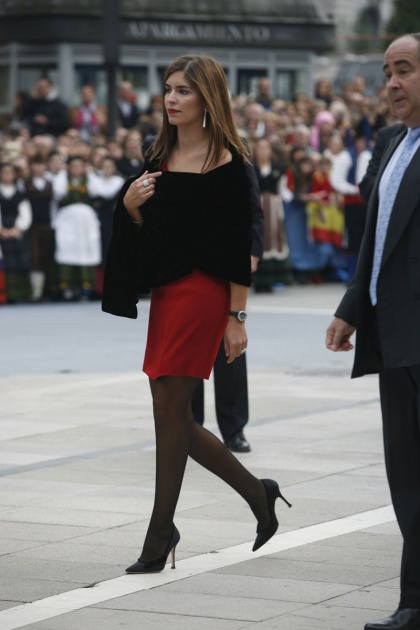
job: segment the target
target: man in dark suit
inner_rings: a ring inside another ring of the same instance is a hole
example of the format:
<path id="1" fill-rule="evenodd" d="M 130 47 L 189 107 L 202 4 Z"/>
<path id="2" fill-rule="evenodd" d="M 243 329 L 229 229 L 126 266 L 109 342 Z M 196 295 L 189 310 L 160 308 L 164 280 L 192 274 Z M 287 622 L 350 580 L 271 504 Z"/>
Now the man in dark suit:
<path id="1" fill-rule="evenodd" d="M 395 115 L 408 129 L 397 130 L 385 148 L 369 200 L 367 221 L 356 274 L 335 314 L 335 318 L 327 330 L 326 345 L 332 351 L 347 351 L 353 348 L 350 338 L 357 328 L 357 338 L 353 377 L 379 372 L 380 395 L 383 424 L 386 469 L 393 504 L 403 539 L 403 549 L 401 569 L 401 596 L 398 609 L 388 618 L 365 624 L 365 630 L 420 630 L 420 319 L 420 150 L 420 33 L 396 39 L 386 51 L 384 67 L 387 83 L 387 93 Z"/>
<path id="2" fill-rule="evenodd" d="M 57 137 L 65 132 L 69 127 L 69 118 L 67 105 L 59 99 L 56 91 L 51 82 L 46 76 L 38 80 L 36 84 L 33 96 L 29 99 L 24 109 L 24 119 L 30 130 L 31 136 L 49 134 Z"/>
<path id="3" fill-rule="evenodd" d="M 244 434 L 244 428 L 248 422 L 249 416 L 247 374 L 246 357 L 244 353 L 232 363 L 227 363 L 222 339 L 213 369 L 216 417 L 221 434 L 225 444 L 231 451 L 241 453 L 250 452 L 251 448 Z M 263 212 L 261 204 L 261 198 L 258 181 L 252 165 L 246 164 L 247 173 L 251 183 L 251 203 L 253 216 L 252 229 L 251 260 L 251 272 L 257 271 L 258 261 L 262 259 L 263 251 Z M 192 399 L 192 408 L 194 419 L 202 425 L 204 421 L 204 385 L 202 380 L 194 393 Z"/>
<path id="4" fill-rule="evenodd" d="M 119 84 L 118 91 L 117 100 L 118 116 L 122 126 L 127 129 L 130 129 L 136 126 L 139 122 L 140 111 L 135 102 L 135 94 L 131 83 L 127 81 L 123 81 Z"/>

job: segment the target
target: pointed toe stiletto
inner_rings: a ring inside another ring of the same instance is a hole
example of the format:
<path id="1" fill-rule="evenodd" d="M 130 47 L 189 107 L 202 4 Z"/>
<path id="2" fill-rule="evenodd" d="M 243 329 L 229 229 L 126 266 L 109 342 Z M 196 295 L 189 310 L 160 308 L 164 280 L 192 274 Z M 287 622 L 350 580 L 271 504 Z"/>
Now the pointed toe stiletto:
<path id="1" fill-rule="evenodd" d="M 268 508 L 270 517 L 270 524 L 265 528 L 261 530 L 258 524 L 257 531 L 257 535 L 252 551 L 255 551 L 265 544 L 276 532 L 278 528 L 278 521 L 275 512 L 275 502 L 277 498 L 281 498 L 288 506 L 289 508 L 293 506 L 283 497 L 276 481 L 269 479 L 261 479 L 265 489 L 267 497 Z"/>
<path id="2" fill-rule="evenodd" d="M 171 552 L 172 562 L 171 568 L 175 570 L 175 549 L 180 540 L 180 534 L 174 524 L 171 537 L 167 547 L 163 555 L 158 559 L 144 562 L 139 560 L 135 563 L 126 569 L 126 573 L 133 574 L 161 572 L 165 567 L 169 555 Z"/>

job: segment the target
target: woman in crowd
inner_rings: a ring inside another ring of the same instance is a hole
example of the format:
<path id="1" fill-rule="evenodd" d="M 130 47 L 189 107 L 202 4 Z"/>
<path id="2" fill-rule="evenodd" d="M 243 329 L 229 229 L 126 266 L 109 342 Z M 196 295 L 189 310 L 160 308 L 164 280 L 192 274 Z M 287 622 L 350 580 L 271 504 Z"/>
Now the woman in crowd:
<path id="1" fill-rule="evenodd" d="M 309 201 L 323 199 L 323 193 L 312 193 L 314 169 L 314 163 L 301 147 L 294 147 L 291 152 L 291 164 L 282 180 L 281 186 L 285 217 L 285 225 L 289 249 L 289 259 L 295 279 L 299 284 L 306 284 L 311 281 L 316 281 L 318 277 L 317 273 L 321 266 L 315 245 L 308 237 L 308 231 L 306 205 Z"/>
<path id="2" fill-rule="evenodd" d="M 1 163 L 0 168 L 0 246 L 3 258 L 3 264 L 6 280 L 6 294 L 8 303 L 26 301 L 30 298 L 31 290 L 29 275 L 29 246 L 27 233 L 32 221 L 31 207 L 24 194 L 17 189 L 16 182 L 17 175 L 15 167 L 9 163 Z"/>
<path id="3" fill-rule="evenodd" d="M 363 179 L 372 153 L 366 147 L 366 139 L 360 135 L 354 137 L 354 146 L 348 149 L 343 148 L 333 159 L 330 179 L 334 190 L 344 196 L 345 230 L 345 240 L 344 247 L 346 251 L 346 261 L 350 280 L 353 276 L 356 269 L 358 255 L 365 228 L 367 207 L 366 203 L 359 193 L 358 183 Z"/>
<path id="4" fill-rule="evenodd" d="M 335 120 L 332 114 L 328 110 L 324 110 L 317 113 L 314 119 L 314 123 L 311 129 L 310 144 L 313 149 L 319 152 L 323 152 L 327 148 L 335 126 Z"/>
<path id="5" fill-rule="evenodd" d="M 93 86 L 87 84 L 82 86 L 80 91 L 81 99 L 81 104 L 70 109 L 70 119 L 72 126 L 78 130 L 82 139 L 88 141 L 93 137 L 101 133 L 105 133 L 107 124 L 107 111 L 105 106 L 97 103 L 96 98 L 96 92 Z"/>
<path id="6" fill-rule="evenodd" d="M 343 200 L 341 195 L 334 190 L 330 182 L 331 160 L 323 155 L 317 165 L 312 181 L 312 193 L 323 193 L 322 198 L 308 202 L 306 208 L 309 236 L 315 247 L 320 265 L 320 270 L 324 279 L 334 281 L 347 282 L 349 278 L 341 252 L 344 229 L 344 213 L 342 205 Z"/>
<path id="7" fill-rule="evenodd" d="M 328 107 L 333 100 L 334 96 L 333 89 L 331 82 L 326 79 L 322 78 L 317 81 L 315 88 L 315 97 L 325 102 Z"/>
<path id="8" fill-rule="evenodd" d="M 262 204 L 264 215 L 264 249 L 263 258 L 253 276 L 253 284 L 257 293 L 270 292 L 275 284 L 285 280 L 285 263 L 288 253 L 283 220 L 283 208 L 280 193 L 280 180 L 285 171 L 285 167 L 281 164 L 275 162 L 271 145 L 267 139 L 263 138 L 255 142 L 253 158 L 262 199 Z"/>
<path id="9" fill-rule="evenodd" d="M 130 573 L 158 572 L 163 569 L 171 552 L 174 567 L 174 551 L 181 537 L 173 521 L 188 455 L 232 486 L 248 503 L 258 522 L 254 551 L 270 539 L 278 527 L 274 504 L 281 491 L 274 480 L 259 480 L 246 470 L 218 438 L 193 421 L 190 399 L 200 380 L 209 377 L 222 337 L 228 362 L 232 362 L 246 350 L 247 340 L 245 325 L 247 292 L 251 281 L 250 266 L 251 225 L 250 186 L 245 167 L 247 152 L 235 128 L 224 71 L 214 59 L 205 55 L 187 55 L 174 61 L 166 71 L 164 81 L 164 118 L 161 132 L 148 152 L 144 170 L 138 179 L 127 182 L 121 194 L 114 221 L 114 232 L 106 271 L 103 304 L 104 311 L 136 318 L 137 295 L 152 287 L 148 337 L 143 368 L 150 380 L 156 433 L 156 479 L 154 507 L 142 551 L 138 561 L 126 570 Z"/>
<path id="10" fill-rule="evenodd" d="M 143 166 L 143 157 L 141 149 L 143 141 L 140 131 L 136 129 L 131 129 L 126 135 L 122 143 L 123 154 L 121 158 L 117 160 L 117 167 L 119 172 L 126 178 L 138 175 Z"/>

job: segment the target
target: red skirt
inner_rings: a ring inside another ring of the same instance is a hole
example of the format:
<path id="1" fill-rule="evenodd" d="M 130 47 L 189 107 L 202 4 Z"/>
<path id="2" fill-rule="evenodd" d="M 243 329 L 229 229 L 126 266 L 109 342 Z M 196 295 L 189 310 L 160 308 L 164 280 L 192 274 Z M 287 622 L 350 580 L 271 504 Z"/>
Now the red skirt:
<path id="1" fill-rule="evenodd" d="M 191 274 L 161 287 L 152 289 L 147 342 L 143 370 L 152 380 L 164 375 L 200 377 L 208 380 L 227 324 L 230 305 L 230 286 L 229 281 L 195 270 Z"/>

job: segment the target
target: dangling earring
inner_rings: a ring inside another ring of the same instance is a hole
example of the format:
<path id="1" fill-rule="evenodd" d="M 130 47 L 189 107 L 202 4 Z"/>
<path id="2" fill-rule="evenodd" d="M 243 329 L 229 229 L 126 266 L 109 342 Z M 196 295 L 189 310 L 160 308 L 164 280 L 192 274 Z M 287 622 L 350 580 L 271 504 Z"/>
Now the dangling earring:
<path id="1" fill-rule="evenodd" d="M 204 113 L 203 124 L 203 128 L 206 128 L 206 121 L 207 109 L 205 106 Z"/>

